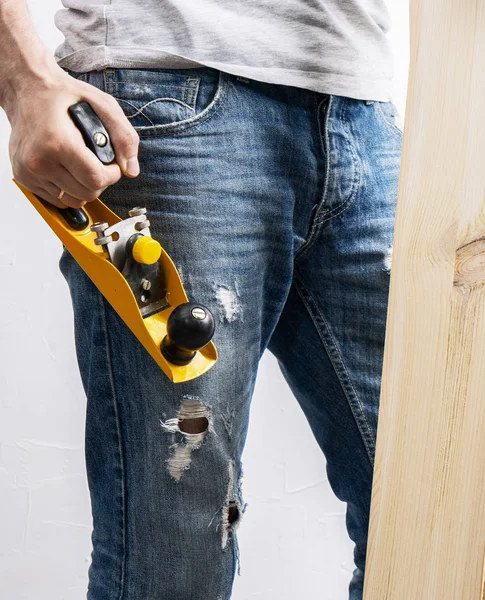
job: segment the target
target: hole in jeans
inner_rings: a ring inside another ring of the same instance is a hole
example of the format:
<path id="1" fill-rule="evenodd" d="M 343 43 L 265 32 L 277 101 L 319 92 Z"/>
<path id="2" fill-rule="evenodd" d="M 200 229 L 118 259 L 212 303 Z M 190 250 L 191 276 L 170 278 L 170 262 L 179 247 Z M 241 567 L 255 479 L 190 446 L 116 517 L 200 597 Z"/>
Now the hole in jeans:
<path id="1" fill-rule="evenodd" d="M 228 514 L 227 516 L 228 524 L 231 525 L 238 520 L 239 516 L 239 510 L 235 502 L 231 502 L 228 507 Z"/>
<path id="2" fill-rule="evenodd" d="M 209 425 L 208 419 L 205 417 L 198 417 L 190 419 L 179 419 L 179 427 L 180 431 L 187 433 L 201 433 L 207 430 Z"/>

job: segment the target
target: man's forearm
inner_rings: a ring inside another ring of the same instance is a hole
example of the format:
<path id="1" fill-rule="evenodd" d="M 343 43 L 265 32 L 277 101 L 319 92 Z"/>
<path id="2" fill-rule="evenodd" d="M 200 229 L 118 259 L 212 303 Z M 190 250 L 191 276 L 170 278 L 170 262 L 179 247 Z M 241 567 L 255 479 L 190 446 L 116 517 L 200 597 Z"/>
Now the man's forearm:
<path id="1" fill-rule="evenodd" d="M 55 65 L 55 61 L 52 55 L 43 44 L 36 32 L 32 23 L 24 0 L 0 0 L 0 105 L 4 106 L 15 94 L 18 89 L 22 87 L 26 80 L 46 77 Z"/>

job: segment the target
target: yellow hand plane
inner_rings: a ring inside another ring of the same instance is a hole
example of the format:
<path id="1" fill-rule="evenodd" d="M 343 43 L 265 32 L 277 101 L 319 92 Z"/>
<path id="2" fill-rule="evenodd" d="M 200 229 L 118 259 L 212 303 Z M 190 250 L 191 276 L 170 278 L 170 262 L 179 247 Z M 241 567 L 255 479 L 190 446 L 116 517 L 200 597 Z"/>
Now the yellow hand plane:
<path id="1" fill-rule="evenodd" d="M 215 327 L 213 315 L 205 305 L 189 301 L 174 263 L 158 242 L 150 236 L 150 225 L 145 208 L 134 207 L 123 220 L 98 199 L 88 203 L 79 209 L 67 208 L 61 210 L 37 197 L 13 179 L 18 186 L 118 314 L 172 382 L 177 383 L 194 379 L 210 369 L 217 361 L 217 352 L 212 340 Z M 109 164 L 115 157 L 107 131 L 89 103 L 82 102 L 69 107 L 69 114 L 81 132 L 86 144 L 104 164 Z"/>

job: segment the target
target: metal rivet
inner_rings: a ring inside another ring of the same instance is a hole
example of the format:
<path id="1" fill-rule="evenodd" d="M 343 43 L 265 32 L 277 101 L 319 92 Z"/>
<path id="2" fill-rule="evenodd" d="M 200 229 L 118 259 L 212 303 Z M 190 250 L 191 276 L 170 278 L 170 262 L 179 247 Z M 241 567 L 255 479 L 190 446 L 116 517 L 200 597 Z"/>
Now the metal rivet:
<path id="1" fill-rule="evenodd" d="M 90 228 L 91 231 L 96 233 L 97 237 L 94 241 L 95 245 L 99 245 L 98 246 L 107 244 L 113 241 L 112 236 L 104 236 L 104 232 L 108 227 L 108 222 L 95 222 Z"/>
<path id="2" fill-rule="evenodd" d="M 144 220 L 144 221 L 136 223 L 135 225 L 135 229 L 138 231 L 140 231 L 150 226 L 150 221 L 147 219 Z"/>
<path id="3" fill-rule="evenodd" d="M 102 147 L 106 146 L 107 142 L 108 142 L 107 138 L 105 134 L 101 132 L 96 132 L 93 137 L 94 141 L 97 146 Z"/>
<path id="4" fill-rule="evenodd" d="M 104 230 L 108 228 L 108 223 L 106 222 L 96 222 L 90 227 L 91 231 L 98 233 L 101 232 L 101 233 L 105 231 Z"/>
<path id="5" fill-rule="evenodd" d="M 113 240 L 112 236 L 100 236 L 94 240 L 94 244 L 98 246 L 106 245 L 107 244 L 113 241 Z"/>
<path id="6" fill-rule="evenodd" d="M 129 211 L 129 215 L 130 217 L 139 216 L 146 214 L 147 210 L 146 208 L 140 207 L 135 207 Z"/>
<path id="7" fill-rule="evenodd" d="M 202 308 L 198 307 L 197 307 L 192 309 L 191 313 L 194 318 L 199 320 L 203 320 L 206 316 L 206 313 Z"/>

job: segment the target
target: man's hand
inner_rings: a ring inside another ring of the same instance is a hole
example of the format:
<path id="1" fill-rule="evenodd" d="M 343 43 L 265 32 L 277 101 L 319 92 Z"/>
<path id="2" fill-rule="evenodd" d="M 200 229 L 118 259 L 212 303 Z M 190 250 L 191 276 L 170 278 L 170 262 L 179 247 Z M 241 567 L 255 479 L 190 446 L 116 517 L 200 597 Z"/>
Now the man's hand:
<path id="1" fill-rule="evenodd" d="M 111 96 L 84 82 L 76 80 L 56 65 L 49 76 L 38 81 L 25 80 L 17 91 L 4 106 L 12 128 L 9 149 L 14 177 L 25 187 L 47 201 L 61 208 L 68 206 L 77 208 L 96 198 L 109 186 L 118 181 L 123 173 L 134 178 L 139 172 L 137 156 L 139 138 L 116 101 Z M 104 166 L 85 145 L 81 134 L 68 114 L 68 107 L 82 100 L 88 101 L 98 115 L 109 133 L 116 155 L 116 163 Z M 61 200 L 56 199 L 61 189 L 66 193 Z"/>
<path id="2" fill-rule="evenodd" d="M 118 181 L 123 174 L 134 178 L 140 172 L 137 158 L 139 137 L 114 98 L 92 86 L 70 76 L 59 67 L 36 34 L 29 16 L 24 0 L 0 0 L 0 105 L 4 108 L 12 128 L 9 149 L 14 177 L 25 187 L 50 203 L 59 207 L 80 207 L 99 196 L 108 186 Z M 85 145 L 81 134 L 68 114 L 68 107 L 80 101 L 86 101 L 93 107 L 109 133 L 116 155 L 116 163 L 104 166 Z M 66 192 L 61 201 L 57 199 L 61 189 Z"/>

